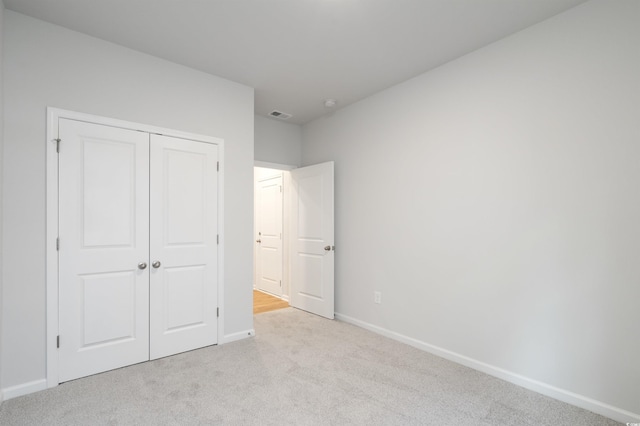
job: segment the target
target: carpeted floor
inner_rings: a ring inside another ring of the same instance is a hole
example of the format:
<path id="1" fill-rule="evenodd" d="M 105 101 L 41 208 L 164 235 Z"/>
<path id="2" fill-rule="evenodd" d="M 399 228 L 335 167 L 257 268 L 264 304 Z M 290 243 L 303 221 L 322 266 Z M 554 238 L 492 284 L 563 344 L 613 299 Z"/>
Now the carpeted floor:
<path id="1" fill-rule="evenodd" d="M 0 425 L 352 425 L 550 425 L 614 425 L 618 423 L 592 413 L 543 396 L 345 323 L 327 320 L 292 308 L 287 308 L 255 316 L 256 337 L 220 346 L 214 346 L 69 382 L 52 389 L 7 401 L 0 406 Z"/>

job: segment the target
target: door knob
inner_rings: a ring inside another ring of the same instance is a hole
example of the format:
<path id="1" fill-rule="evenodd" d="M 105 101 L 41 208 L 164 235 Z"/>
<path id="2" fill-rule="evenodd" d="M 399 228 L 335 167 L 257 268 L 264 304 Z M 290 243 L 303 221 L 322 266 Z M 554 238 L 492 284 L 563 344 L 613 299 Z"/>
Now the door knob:
<path id="1" fill-rule="evenodd" d="M 255 241 L 258 243 L 261 243 L 261 239 L 259 239 Z"/>
<path id="2" fill-rule="evenodd" d="M 143 262 L 141 262 L 138 264 L 138 268 L 142 270 L 146 269 L 147 267 L 147 263 Z"/>
<path id="3" fill-rule="evenodd" d="M 329 251 L 331 250 L 331 246 L 325 246 L 324 249 L 325 251 Z"/>
<path id="4" fill-rule="evenodd" d="M 153 268 L 159 268 L 161 266 L 161 262 L 159 261 L 154 261 L 152 264 Z"/>

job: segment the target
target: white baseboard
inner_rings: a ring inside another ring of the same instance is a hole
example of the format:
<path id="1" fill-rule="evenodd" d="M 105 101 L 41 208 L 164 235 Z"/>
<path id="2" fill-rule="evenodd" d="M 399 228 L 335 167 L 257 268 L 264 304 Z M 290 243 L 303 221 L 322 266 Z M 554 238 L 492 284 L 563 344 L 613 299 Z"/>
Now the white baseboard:
<path id="1" fill-rule="evenodd" d="M 630 412 L 590 398 L 511 372 L 427 343 L 418 340 L 360 320 L 335 312 L 335 318 L 341 321 L 355 325 L 373 332 L 452 361 L 544 395 L 593 412 L 623 423 L 627 422 L 640 423 L 640 414 Z"/>
<path id="2" fill-rule="evenodd" d="M 5 388 L 0 391 L 4 400 L 8 400 L 14 398 L 32 393 L 47 389 L 47 383 L 46 379 L 41 379 L 10 387 Z"/>
<path id="3" fill-rule="evenodd" d="M 10 387 L 1 389 L 0 390 L 0 404 L 3 400 L 7 400 L 32 393 L 47 389 L 47 379 L 41 379 Z M 227 335 L 225 335 L 220 344 L 230 343 L 236 341 L 255 336 L 255 330 L 253 329 Z"/>
<path id="4" fill-rule="evenodd" d="M 255 336 L 255 330 L 253 329 L 243 331 L 227 335 L 224 336 L 222 341 L 219 343 L 224 344 L 229 343 L 240 340 Z"/>
<path id="5" fill-rule="evenodd" d="M 48 388 L 46 379 L 41 379 L 6 388 L 0 389 L 0 404 L 3 400 L 7 400 L 43 390 Z M 218 343 L 221 344 L 230 343 L 236 341 L 255 336 L 255 330 L 253 329 L 248 330 L 223 336 L 225 337 Z"/>

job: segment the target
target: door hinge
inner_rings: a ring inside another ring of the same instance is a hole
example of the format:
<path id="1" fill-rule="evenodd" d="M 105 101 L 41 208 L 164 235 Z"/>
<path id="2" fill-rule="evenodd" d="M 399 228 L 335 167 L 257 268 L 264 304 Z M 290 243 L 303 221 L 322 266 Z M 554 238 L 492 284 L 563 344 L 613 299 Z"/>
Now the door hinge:
<path id="1" fill-rule="evenodd" d="M 57 348 L 60 348 L 60 337 L 58 334 L 56 341 L 57 339 Z"/>
<path id="2" fill-rule="evenodd" d="M 220 164 L 218 160 L 217 165 L 217 171 L 221 170 L 220 169 Z"/>
<path id="3" fill-rule="evenodd" d="M 59 153 L 60 151 L 60 145 L 61 139 L 57 138 L 58 139 L 54 139 L 56 143 L 56 152 Z"/>
<path id="4" fill-rule="evenodd" d="M 59 238 L 60 237 L 56 238 L 56 250 L 59 251 L 60 244 L 59 239 Z"/>
<path id="5" fill-rule="evenodd" d="M 279 281 L 280 287 L 282 287 L 282 281 L 281 280 Z"/>
<path id="6" fill-rule="evenodd" d="M 216 238 L 216 242 L 219 246 L 219 234 L 217 234 Z"/>
<path id="7" fill-rule="evenodd" d="M 219 317 L 219 308 L 218 306 L 216 311 L 217 317 Z"/>

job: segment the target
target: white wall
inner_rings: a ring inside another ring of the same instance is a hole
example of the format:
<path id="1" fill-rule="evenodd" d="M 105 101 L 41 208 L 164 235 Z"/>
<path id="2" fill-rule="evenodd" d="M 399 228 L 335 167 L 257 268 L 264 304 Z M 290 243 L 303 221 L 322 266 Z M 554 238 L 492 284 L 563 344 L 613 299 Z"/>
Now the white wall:
<path id="1" fill-rule="evenodd" d="M 255 160 L 265 162 L 296 166 L 301 165 L 301 145 L 302 129 L 299 125 L 283 122 L 257 115 L 255 117 Z"/>
<path id="2" fill-rule="evenodd" d="M 41 381 L 45 376 L 45 107 L 50 106 L 223 138 L 225 142 L 225 271 L 224 304 L 225 336 L 244 335 L 253 327 L 252 290 L 253 120 L 253 89 L 24 16 L 10 11 L 5 11 L 5 110 L 4 253 L 5 257 L 2 344 L 2 389 Z"/>
<path id="3" fill-rule="evenodd" d="M 640 381 L 640 307 L 640 83 L 640 3 L 636 0 L 592 1 L 397 86 L 303 126 L 303 165 L 334 160 L 336 169 L 336 310 L 342 317 L 396 336 L 464 362 L 504 376 L 527 385 L 621 419 L 640 418 Z M 373 304 L 373 290 L 382 291 L 382 305 Z"/>

